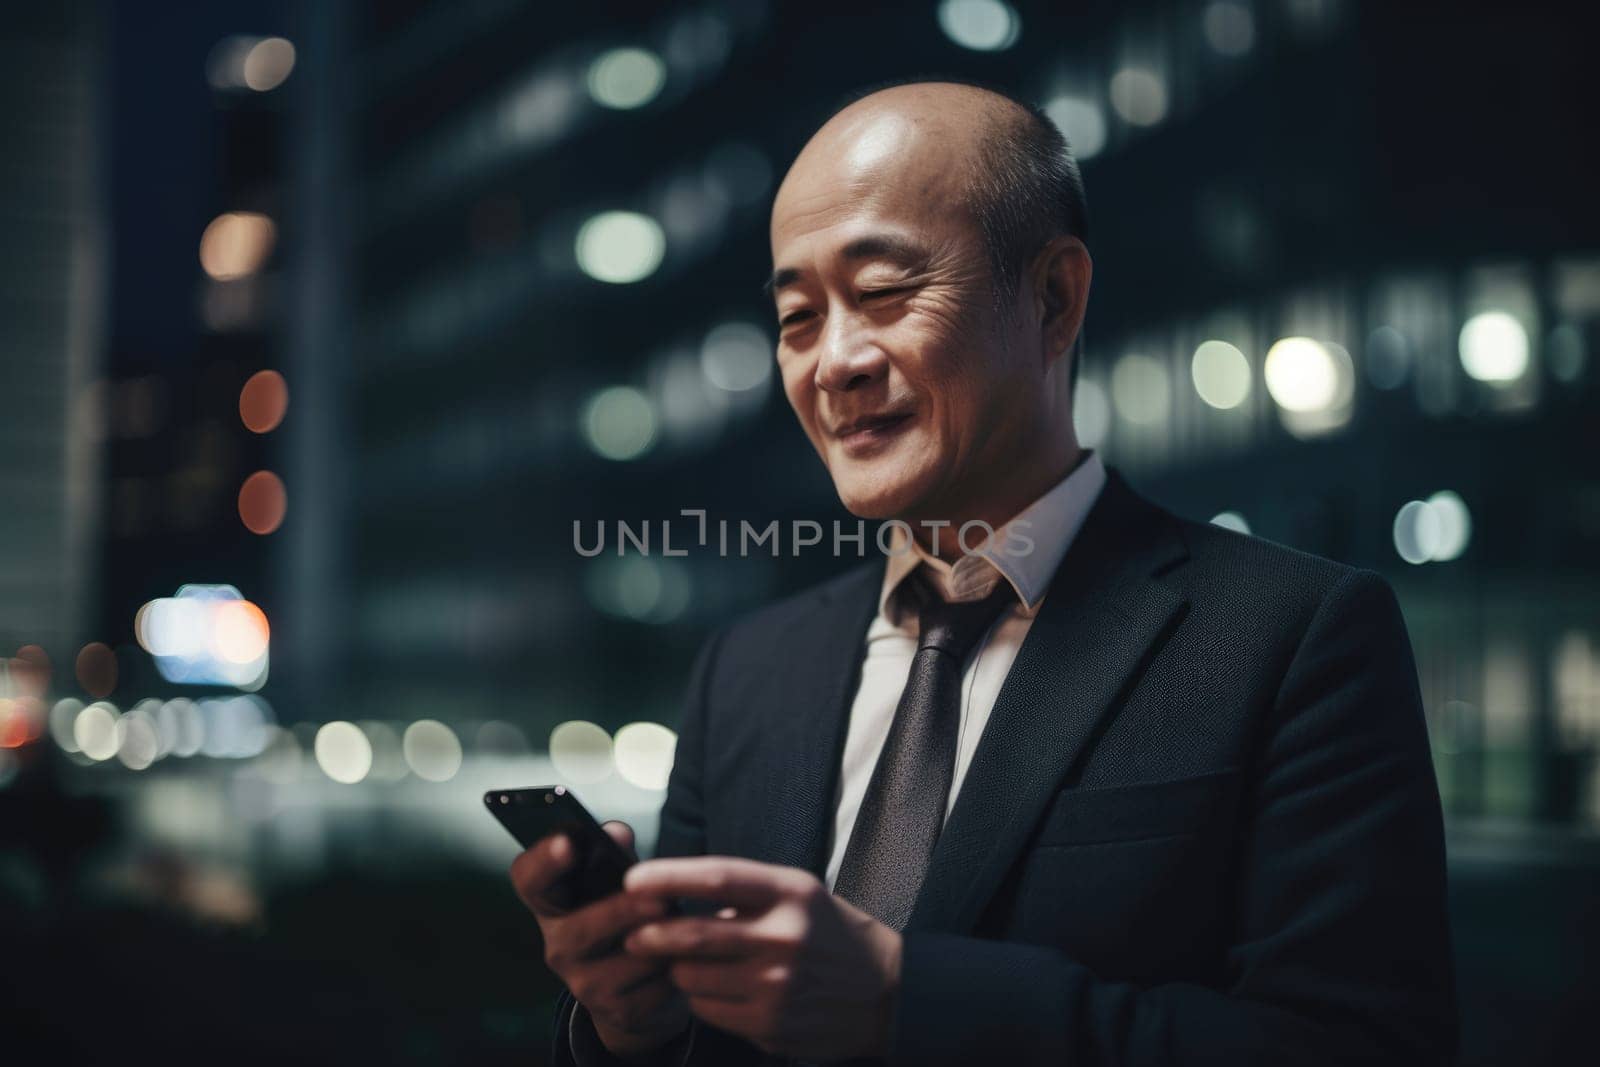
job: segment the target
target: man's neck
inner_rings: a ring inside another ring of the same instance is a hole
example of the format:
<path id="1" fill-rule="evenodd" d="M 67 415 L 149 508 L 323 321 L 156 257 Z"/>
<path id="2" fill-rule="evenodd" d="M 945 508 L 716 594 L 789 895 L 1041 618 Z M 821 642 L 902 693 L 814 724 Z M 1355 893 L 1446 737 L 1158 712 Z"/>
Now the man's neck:
<path id="1" fill-rule="evenodd" d="M 964 506 L 934 507 L 918 514 L 900 516 L 910 527 L 914 538 L 922 550 L 952 564 L 964 554 L 959 533 L 964 526 L 974 522 L 984 523 L 988 531 L 998 530 L 1068 476 L 1088 453 L 1074 443 L 1064 455 L 1052 462 L 1030 470 L 1019 471 L 1019 477 L 1002 481 L 987 489 L 981 497 Z M 976 547 L 986 532 L 970 532 L 965 539 L 969 547 Z"/>

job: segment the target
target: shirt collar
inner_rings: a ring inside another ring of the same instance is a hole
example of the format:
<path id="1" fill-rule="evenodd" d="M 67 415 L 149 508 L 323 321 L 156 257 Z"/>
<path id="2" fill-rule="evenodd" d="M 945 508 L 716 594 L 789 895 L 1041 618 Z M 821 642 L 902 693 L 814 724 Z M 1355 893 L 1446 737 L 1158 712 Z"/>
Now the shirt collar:
<path id="1" fill-rule="evenodd" d="M 888 616 L 887 609 L 896 587 L 920 564 L 925 564 L 947 600 L 957 602 L 983 598 L 1002 578 L 1010 584 L 1019 599 L 1019 613 L 1030 618 L 1038 611 L 1050 582 L 1106 482 L 1106 470 L 1097 452 L 1089 451 L 1069 475 L 1002 526 L 971 553 L 961 555 L 953 565 L 931 555 L 910 537 L 905 525 L 893 526 L 890 552 L 878 605 L 880 615 Z M 955 527 L 939 527 L 940 545 L 958 536 Z"/>

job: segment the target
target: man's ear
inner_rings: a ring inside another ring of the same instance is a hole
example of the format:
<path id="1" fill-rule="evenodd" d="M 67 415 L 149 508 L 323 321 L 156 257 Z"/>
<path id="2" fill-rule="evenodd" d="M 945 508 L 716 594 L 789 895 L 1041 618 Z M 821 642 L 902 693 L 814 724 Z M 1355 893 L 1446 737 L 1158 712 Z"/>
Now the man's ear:
<path id="1" fill-rule="evenodd" d="M 1040 300 L 1041 327 L 1046 355 L 1052 360 L 1069 354 L 1082 324 L 1087 302 L 1092 266 L 1087 248 L 1074 236 L 1062 235 L 1048 242 L 1035 261 L 1035 290 Z"/>

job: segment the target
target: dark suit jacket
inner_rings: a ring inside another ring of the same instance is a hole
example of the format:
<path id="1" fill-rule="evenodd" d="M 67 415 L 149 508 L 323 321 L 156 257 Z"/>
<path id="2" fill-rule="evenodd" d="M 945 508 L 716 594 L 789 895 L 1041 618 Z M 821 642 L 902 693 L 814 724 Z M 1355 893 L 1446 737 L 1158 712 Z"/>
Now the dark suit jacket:
<path id="1" fill-rule="evenodd" d="M 1002 690 L 940 839 L 906 935 L 891 1064 L 1427 1064 L 1452 1060 L 1457 1033 L 1440 809 L 1409 640 L 1393 592 L 1380 576 L 1169 513 L 1136 495 L 1114 470 L 1056 576 Z M 845 728 L 884 564 L 878 560 L 731 624 L 712 637 L 696 661 L 660 828 L 659 855 L 725 854 L 824 871 Z M 754 1046 L 698 1022 L 690 1063 L 760 1062 Z M 570 1062 L 564 1038 L 570 998 L 560 1013 L 559 1061 Z"/>

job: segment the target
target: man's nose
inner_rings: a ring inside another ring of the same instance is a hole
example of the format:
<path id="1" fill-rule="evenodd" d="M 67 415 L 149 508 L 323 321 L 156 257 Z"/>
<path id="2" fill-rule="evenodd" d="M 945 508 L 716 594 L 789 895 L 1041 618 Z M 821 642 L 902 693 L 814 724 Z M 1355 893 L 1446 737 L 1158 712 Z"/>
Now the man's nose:
<path id="1" fill-rule="evenodd" d="M 822 351 L 815 374 L 817 388 L 831 392 L 845 392 L 871 383 L 883 377 L 888 370 L 888 360 L 882 349 L 876 344 L 872 331 L 855 317 L 847 314 L 830 315 L 822 341 Z"/>

